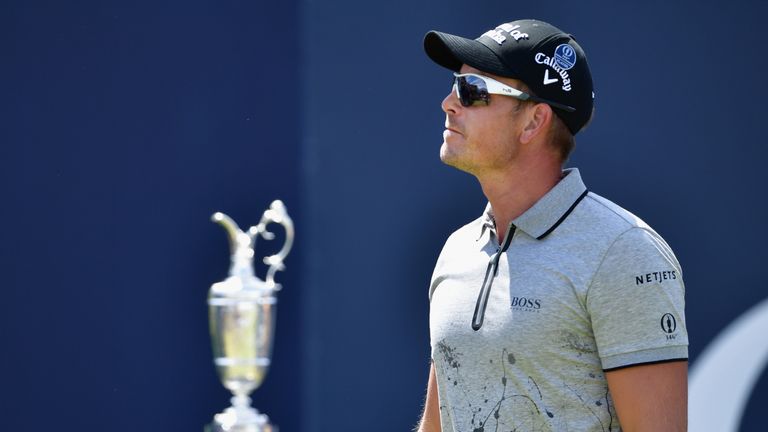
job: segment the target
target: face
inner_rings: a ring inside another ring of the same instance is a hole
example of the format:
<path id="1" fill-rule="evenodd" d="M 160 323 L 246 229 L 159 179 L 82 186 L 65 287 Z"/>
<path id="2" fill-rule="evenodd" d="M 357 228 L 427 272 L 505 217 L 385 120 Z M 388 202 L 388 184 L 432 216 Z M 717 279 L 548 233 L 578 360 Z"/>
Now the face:
<path id="1" fill-rule="evenodd" d="M 521 128 L 522 102 L 512 97 L 493 94 L 488 106 L 462 106 L 454 90 L 448 93 L 441 105 L 446 117 L 440 156 L 444 163 L 475 175 L 479 175 L 486 171 L 508 167 L 514 158 L 519 147 L 518 139 Z M 518 81 L 500 77 L 480 71 L 464 64 L 459 72 L 464 73 L 474 73 L 492 78 L 516 88 L 520 87 Z"/>

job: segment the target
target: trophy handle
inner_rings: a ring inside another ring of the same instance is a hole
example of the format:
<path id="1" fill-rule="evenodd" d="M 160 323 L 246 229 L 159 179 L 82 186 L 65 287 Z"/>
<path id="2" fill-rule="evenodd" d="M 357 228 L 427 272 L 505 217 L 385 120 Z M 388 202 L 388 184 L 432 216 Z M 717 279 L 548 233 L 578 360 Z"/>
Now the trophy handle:
<path id="1" fill-rule="evenodd" d="M 275 284 L 274 279 L 275 273 L 280 270 L 284 270 L 283 261 L 290 251 L 293 243 L 294 235 L 294 229 L 292 220 L 288 215 L 284 204 L 279 200 L 275 200 L 271 204 L 269 209 L 265 211 L 258 225 L 252 226 L 249 230 L 249 234 L 253 240 L 255 246 L 255 236 L 259 235 L 268 240 L 274 239 L 274 233 L 268 231 L 267 226 L 270 223 L 278 223 L 284 227 L 286 234 L 285 242 L 277 254 L 265 257 L 263 262 L 270 266 L 267 273 L 265 282 L 270 286 L 279 289 L 279 285 Z"/>

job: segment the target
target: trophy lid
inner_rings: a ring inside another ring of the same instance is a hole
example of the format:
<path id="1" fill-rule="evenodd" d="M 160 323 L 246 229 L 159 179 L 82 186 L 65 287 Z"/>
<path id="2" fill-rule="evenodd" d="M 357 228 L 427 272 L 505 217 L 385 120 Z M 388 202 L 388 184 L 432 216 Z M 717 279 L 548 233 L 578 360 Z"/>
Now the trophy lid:
<path id="1" fill-rule="evenodd" d="M 283 260 L 287 255 L 291 248 L 293 240 L 293 224 L 282 202 L 276 199 L 264 213 L 258 225 L 253 226 L 246 232 L 242 231 L 234 220 L 222 212 L 217 212 L 212 215 L 212 221 L 221 224 L 228 234 L 231 256 L 231 263 L 229 271 L 229 276 L 225 281 L 212 284 L 210 296 L 237 297 L 258 297 L 276 291 L 282 287 L 274 281 L 274 276 L 277 271 L 284 269 Z M 256 237 L 260 235 L 268 240 L 274 239 L 274 234 L 265 227 L 271 222 L 282 224 L 286 231 L 286 238 L 283 246 L 277 254 L 265 257 L 263 261 L 270 266 L 267 272 L 266 280 L 259 279 L 254 272 L 253 262 Z"/>

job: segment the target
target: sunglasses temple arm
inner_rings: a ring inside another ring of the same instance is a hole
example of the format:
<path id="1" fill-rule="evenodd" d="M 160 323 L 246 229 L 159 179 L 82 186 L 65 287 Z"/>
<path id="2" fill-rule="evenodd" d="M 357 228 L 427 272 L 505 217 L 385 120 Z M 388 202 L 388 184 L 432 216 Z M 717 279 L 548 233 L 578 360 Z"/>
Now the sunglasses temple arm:
<path id="1" fill-rule="evenodd" d="M 528 97 L 527 99 L 536 102 L 540 103 L 544 103 L 556 108 L 563 110 L 567 112 L 574 112 L 575 108 L 552 101 L 534 96 L 526 93 Z"/>

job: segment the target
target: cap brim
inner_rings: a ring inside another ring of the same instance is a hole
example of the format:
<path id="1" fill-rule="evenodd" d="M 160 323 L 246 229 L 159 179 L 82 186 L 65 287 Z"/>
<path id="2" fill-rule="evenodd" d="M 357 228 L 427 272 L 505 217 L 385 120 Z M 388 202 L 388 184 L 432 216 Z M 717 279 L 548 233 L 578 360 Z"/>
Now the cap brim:
<path id="1" fill-rule="evenodd" d="M 464 63 L 479 70 L 502 76 L 510 77 L 510 71 L 490 49 L 478 41 L 436 31 L 429 31 L 424 38 L 424 49 L 429 58 L 439 65 L 451 70 L 458 72 Z"/>

